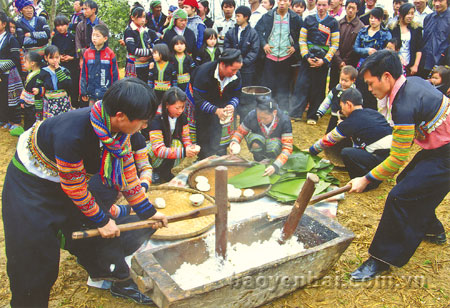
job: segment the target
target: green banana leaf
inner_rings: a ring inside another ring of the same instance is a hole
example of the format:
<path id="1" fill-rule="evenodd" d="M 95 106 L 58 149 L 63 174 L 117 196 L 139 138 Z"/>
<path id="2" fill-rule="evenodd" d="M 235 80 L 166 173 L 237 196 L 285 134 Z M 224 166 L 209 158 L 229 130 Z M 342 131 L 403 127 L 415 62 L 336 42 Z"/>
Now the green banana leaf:
<path id="1" fill-rule="evenodd" d="M 270 178 L 267 176 L 263 176 L 264 172 L 265 172 L 266 166 L 261 164 L 259 164 L 245 170 L 241 173 L 228 179 L 228 183 L 234 185 L 235 187 L 240 189 L 253 187 L 263 185 L 267 185 L 271 184 Z"/>
<path id="2" fill-rule="evenodd" d="M 311 156 L 310 154 L 303 152 L 297 152 L 290 155 L 288 160 L 282 167 L 283 170 L 291 172 L 309 172 L 316 164 L 314 160 Z"/>
<path id="3" fill-rule="evenodd" d="M 307 179 L 303 179 L 297 178 L 297 179 L 275 184 L 267 194 L 279 202 L 288 202 L 295 201 L 301 190 L 306 180 Z M 326 190 L 331 184 L 322 180 L 320 180 L 315 189 L 313 195 L 319 194 Z"/>

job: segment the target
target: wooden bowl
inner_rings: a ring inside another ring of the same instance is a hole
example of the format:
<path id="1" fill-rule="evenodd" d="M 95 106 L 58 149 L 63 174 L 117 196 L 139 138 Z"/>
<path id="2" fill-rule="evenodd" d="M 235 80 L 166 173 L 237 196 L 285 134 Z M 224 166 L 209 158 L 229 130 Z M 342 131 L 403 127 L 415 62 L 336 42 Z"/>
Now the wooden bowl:
<path id="1" fill-rule="evenodd" d="M 188 212 L 215 204 L 214 199 L 208 195 L 193 189 L 180 187 L 167 186 L 163 186 L 151 186 L 147 194 L 149 200 L 153 203 L 156 198 L 160 197 L 164 199 L 166 203 L 166 207 L 162 209 L 156 209 L 167 216 Z M 193 237 L 208 231 L 215 224 L 215 214 L 177 222 L 169 223 L 168 227 L 159 229 L 150 237 L 154 240 L 175 240 Z M 193 206 L 189 198 L 194 194 L 202 194 L 205 198 L 202 204 L 198 206 Z M 128 202 L 123 197 L 117 202 L 123 204 Z"/>

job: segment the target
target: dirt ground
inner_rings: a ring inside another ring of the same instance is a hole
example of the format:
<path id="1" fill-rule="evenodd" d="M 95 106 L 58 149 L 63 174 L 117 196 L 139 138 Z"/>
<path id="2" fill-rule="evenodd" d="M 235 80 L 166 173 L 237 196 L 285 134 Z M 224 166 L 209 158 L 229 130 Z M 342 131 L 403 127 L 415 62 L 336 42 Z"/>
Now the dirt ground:
<path id="1" fill-rule="evenodd" d="M 381 215 L 386 197 L 395 181 L 391 180 L 383 184 L 377 189 L 368 193 L 347 195 L 339 204 L 337 219 L 342 225 L 355 233 L 356 237 L 338 261 L 331 269 L 325 278 L 262 307 L 268 308 L 295 307 L 390 307 L 450 307 L 450 244 L 440 246 L 427 243 L 422 243 L 409 263 L 402 268 L 395 268 L 385 278 L 376 281 L 356 284 L 348 280 L 349 274 L 361 264 L 368 256 L 367 251 Z M 60 265 L 59 277 L 52 290 L 49 307 L 140 307 L 130 301 L 112 297 L 108 291 L 91 288 L 86 286 L 87 274 L 66 251 L 62 251 Z M 306 148 L 323 134 L 329 119 L 324 117 L 317 126 L 308 126 L 303 122 L 293 122 L 294 134 L 294 143 L 300 148 Z M 0 188 L 2 188 L 7 166 L 15 150 L 16 137 L 11 137 L 5 129 L 0 129 Z M 0 287 L 0 307 L 8 307 L 10 297 L 4 249 L 3 224 L 0 224 L 0 281 L 4 281 Z M 450 197 L 448 196 L 437 209 L 437 215 L 444 224 L 448 236 L 450 236 Z M 341 170 L 335 170 L 334 174 L 341 180 L 341 186 L 349 180 L 347 173 Z"/>

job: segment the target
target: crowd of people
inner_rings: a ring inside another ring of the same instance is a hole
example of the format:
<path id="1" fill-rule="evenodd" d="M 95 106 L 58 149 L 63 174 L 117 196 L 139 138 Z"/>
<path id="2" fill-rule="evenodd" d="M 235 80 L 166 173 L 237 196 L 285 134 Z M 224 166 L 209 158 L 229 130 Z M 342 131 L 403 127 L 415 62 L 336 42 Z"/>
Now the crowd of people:
<path id="1" fill-rule="evenodd" d="M 163 13 L 161 0 L 151 0 L 149 12 L 138 1 L 130 7 L 128 24 L 119 43 L 126 48 L 124 78 L 120 78 L 117 55 L 108 45 L 111 35 L 95 0 L 73 1 L 73 16 L 56 15 L 52 25 L 47 24 L 49 17 L 39 0 L 14 0 L 15 18 L 0 11 L 0 125 L 19 138 L 17 150 L 6 175 L 2 209 L 13 307 L 47 306 L 50 289 L 57 277 L 61 234 L 66 238 L 65 245 L 94 280 L 115 280 L 109 287 L 113 295 L 130 298 L 141 303 L 152 302 L 132 283 L 124 257 L 136 250 L 152 232 L 133 232 L 121 237 L 117 224 L 152 217 L 160 221 L 155 228 L 167 225 L 167 219 L 152 206 L 144 193 L 151 184 L 168 182 L 173 178 L 172 169 L 186 157 L 208 158 L 213 155 L 238 154 L 244 139 L 255 160 L 267 164 L 264 177 L 277 173 L 292 153 L 294 141 L 292 122 L 302 121 L 305 112 L 307 125 L 315 125 L 329 111 L 331 115 L 325 135 L 306 151 L 315 156 L 326 148 L 338 147 L 351 180 L 353 193 L 376 188 L 385 179 L 392 177 L 405 164 L 413 141 L 423 148 L 397 179 L 397 184 L 388 196 L 379 227 L 369 251 L 371 257 L 350 275 L 355 282 L 371 279 L 394 266 L 405 265 L 423 239 L 439 244 L 446 243 L 445 231 L 434 211 L 450 189 L 450 105 L 450 11 L 447 0 L 432 0 L 433 9 L 429 8 L 425 0 L 393 0 L 393 12 L 388 12 L 374 0 L 292 0 L 249 0 L 249 6 L 236 6 L 235 0 L 222 0 L 222 18 L 211 19 L 208 0 L 180 0 Z M 103 238 L 78 243 L 70 239 L 71 232 L 83 227 L 96 227 Z M 264 86 L 270 93 L 255 100 L 241 94 L 243 87 Z M 122 192 L 130 205 L 115 205 L 118 191 Z M 128 216 L 132 209 L 138 216 Z M 19 224 L 24 219 L 30 223 Z"/>

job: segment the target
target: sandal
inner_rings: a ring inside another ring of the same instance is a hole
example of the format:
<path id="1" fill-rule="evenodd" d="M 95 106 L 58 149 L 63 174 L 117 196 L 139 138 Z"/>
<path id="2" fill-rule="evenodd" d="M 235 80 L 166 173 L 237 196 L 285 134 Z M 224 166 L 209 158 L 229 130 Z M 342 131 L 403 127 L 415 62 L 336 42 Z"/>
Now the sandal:
<path id="1" fill-rule="evenodd" d="M 310 119 L 308 119 L 307 122 L 308 125 L 316 125 L 317 124 L 316 120 Z"/>

